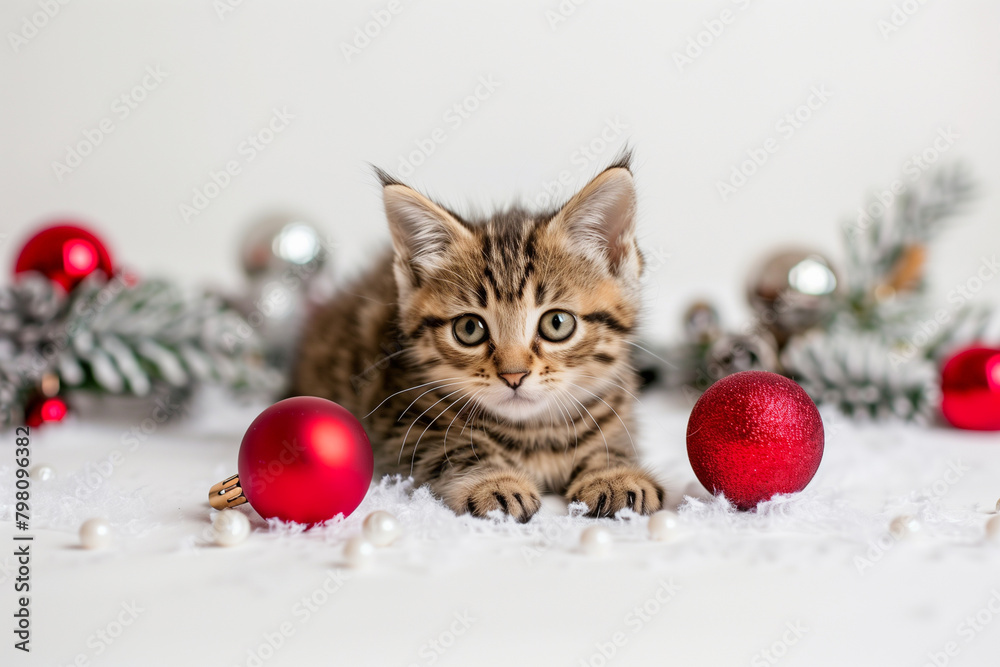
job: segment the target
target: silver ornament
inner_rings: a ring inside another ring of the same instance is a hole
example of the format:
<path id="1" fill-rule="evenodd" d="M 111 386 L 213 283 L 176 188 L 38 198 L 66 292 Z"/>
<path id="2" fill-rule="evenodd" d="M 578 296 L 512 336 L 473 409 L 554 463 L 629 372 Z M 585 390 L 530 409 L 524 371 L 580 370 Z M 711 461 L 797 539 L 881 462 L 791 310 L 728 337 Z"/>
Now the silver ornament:
<path id="1" fill-rule="evenodd" d="M 721 326 L 719 313 L 714 306 L 705 301 L 698 301 L 691 304 L 685 312 L 683 318 L 685 335 L 688 341 L 695 343 L 706 344 L 718 338 L 721 334 Z"/>
<path id="2" fill-rule="evenodd" d="M 248 277 L 255 278 L 267 275 L 281 277 L 284 272 L 290 272 L 301 279 L 316 274 L 325 267 L 328 260 L 327 242 L 317 227 L 303 218 L 289 215 L 273 215 L 262 218 L 250 225 L 243 238 L 240 248 L 240 261 L 243 270 Z"/>
<path id="3" fill-rule="evenodd" d="M 252 278 L 243 295 L 234 302 L 246 322 L 264 344 L 270 365 L 279 369 L 287 367 L 290 361 L 308 310 L 308 301 L 302 285 L 288 284 L 277 278 L 263 276 Z"/>
<path id="4" fill-rule="evenodd" d="M 748 286 L 748 299 L 763 327 L 772 332 L 780 346 L 792 336 L 821 324 L 834 309 L 838 290 L 838 277 L 830 261 L 818 253 L 802 250 L 791 250 L 776 253 L 766 258 L 751 275 Z"/>
<path id="5" fill-rule="evenodd" d="M 759 370 L 775 372 L 779 369 L 777 346 L 773 336 L 764 330 L 758 334 L 745 335 L 725 334 L 711 344 L 706 354 L 705 363 L 710 377 L 714 380 L 739 372 L 750 370 Z"/>
<path id="6" fill-rule="evenodd" d="M 299 217 L 284 215 L 273 215 L 261 219 L 250 226 L 241 244 L 240 253 L 241 266 L 250 281 L 245 291 L 234 303 L 248 324 L 265 343 L 270 364 L 279 369 L 288 367 L 309 306 L 319 289 L 324 289 L 325 272 L 329 258 L 328 243 L 316 226 Z"/>

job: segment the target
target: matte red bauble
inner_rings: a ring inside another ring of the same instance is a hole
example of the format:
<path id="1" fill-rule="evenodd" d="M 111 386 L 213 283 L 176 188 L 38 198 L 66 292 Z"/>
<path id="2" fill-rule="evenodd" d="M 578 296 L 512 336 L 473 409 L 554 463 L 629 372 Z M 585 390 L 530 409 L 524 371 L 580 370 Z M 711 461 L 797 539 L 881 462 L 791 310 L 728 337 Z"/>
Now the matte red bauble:
<path id="1" fill-rule="evenodd" d="M 36 233 L 23 246 L 17 258 L 14 270 L 15 274 L 30 271 L 39 272 L 69 291 L 94 271 L 100 270 L 110 277 L 114 271 L 111 257 L 103 241 L 90 231 L 79 226 L 68 224 L 49 226 Z"/>
<path id="2" fill-rule="evenodd" d="M 778 374 L 761 371 L 744 371 L 726 377 L 713 384 L 697 401 L 689 419 L 687 431 L 687 450 L 692 467 L 701 484 L 714 494 L 723 494 L 740 509 L 750 509 L 775 495 L 802 491 L 811 480 L 819 467 L 824 447 L 824 429 L 818 410 L 806 392 L 795 382 Z"/>
<path id="3" fill-rule="evenodd" d="M 248 502 L 262 517 L 311 524 L 325 521 L 339 514 L 349 515 L 358 507 L 369 489 L 373 472 L 373 452 L 366 433 L 360 423 L 350 412 L 334 402 L 316 397 L 296 397 L 283 400 L 264 410 L 251 424 L 243 438 L 238 459 L 239 483 Z"/>
<path id="4" fill-rule="evenodd" d="M 963 350 L 953 355 L 943 366 L 941 376 L 942 400 L 941 408 L 945 419 L 954 426 L 962 429 L 991 431 L 1000 430 L 1000 349 L 976 347 Z"/>

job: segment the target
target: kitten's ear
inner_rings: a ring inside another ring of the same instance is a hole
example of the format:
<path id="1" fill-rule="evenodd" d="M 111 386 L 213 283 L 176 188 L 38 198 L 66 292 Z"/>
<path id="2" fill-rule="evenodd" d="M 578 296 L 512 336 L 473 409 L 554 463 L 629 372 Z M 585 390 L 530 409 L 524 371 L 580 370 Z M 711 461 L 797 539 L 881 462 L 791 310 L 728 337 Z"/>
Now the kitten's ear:
<path id="1" fill-rule="evenodd" d="M 622 268 L 633 264 L 636 272 L 640 271 L 641 263 L 635 241 L 635 226 L 636 196 L 633 178 L 626 166 L 612 166 L 593 179 L 560 210 L 552 222 L 566 234 L 566 243 L 572 249 L 584 255 L 608 262 L 613 273 L 618 274 Z"/>
<path id="2" fill-rule="evenodd" d="M 413 189 L 395 181 L 384 182 L 383 197 L 386 215 L 389 224 L 396 256 L 419 274 L 430 272 L 439 266 L 442 258 L 452 244 L 460 240 L 473 238 L 471 232 L 450 213 Z"/>

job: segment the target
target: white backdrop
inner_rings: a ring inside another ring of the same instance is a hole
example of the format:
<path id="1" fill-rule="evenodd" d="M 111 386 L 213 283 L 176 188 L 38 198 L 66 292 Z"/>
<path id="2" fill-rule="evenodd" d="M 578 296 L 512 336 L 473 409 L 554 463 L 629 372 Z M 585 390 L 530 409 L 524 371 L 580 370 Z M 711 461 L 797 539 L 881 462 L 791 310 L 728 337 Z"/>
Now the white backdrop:
<path id="1" fill-rule="evenodd" d="M 453 205 L 501 203 L 516 195 L 541 203 L 549 186 L 558 198 L 600 169 L 626 140 L 635 147 L 643 240 L 652 257 L 650 325 L 663 337 L 676 333 L 678 313 L 692 296 L 708 294 L 722 305 L 732 325 L 742 318 L 744 277 L 760 254 L 781 244 L 806 244 L 841 258 L 839 224 L 854 217 L 867 192 L 888 187 L 922 153 L 968 162 L 981 183 L 981 198 L 932 251 L 932 275 L 940 295 L 965 282 L 1000 245 L 1000 141 L 1000 4 L 989 0 L 939 2 L 847 0 L 835 3 L 734 0 L 692 3 L 571 1 L 479 3 L 452 1 L 270 2 L 229 0 L 150 3 L 7 1 L 0 12 L 3 122 L 0 126 L 0 185 L 4 207 L 2 269 L 7 273 L 20 242 L 33 226 L 62 215 L 87 221 L 104 233 L 119 261 L 146 275 L 165 274 L 189 283 L 238 284 L 236 247 L 245 223 L 265 211 L 288 210 L 307 216 L 330 232 L 338 275 L 349 275 L 388 239 L 369 162 L 385 167 Z M 768 142 L 774 152 L 725 202 L 717 189 L 737 165 Z M 978 295 L 997 301 L 1000 279 Z M 183 215 L 181 205 L 208 205 L 196 215 Z"/>

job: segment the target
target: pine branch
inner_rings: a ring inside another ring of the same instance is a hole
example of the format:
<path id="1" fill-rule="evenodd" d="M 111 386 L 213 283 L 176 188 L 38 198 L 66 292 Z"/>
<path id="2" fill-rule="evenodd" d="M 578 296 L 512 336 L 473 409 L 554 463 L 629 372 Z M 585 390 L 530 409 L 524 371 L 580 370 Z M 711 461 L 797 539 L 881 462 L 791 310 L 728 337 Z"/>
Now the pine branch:
<path id="1" fill-rule="evenodd" d="M 235 389 L 275 389 L 280 381 L 264 364 L 260 341 L 251 328 L 234 312 L 213 296 L 185 298 L 176 287 L 163 281 L 152 280 L 130 287 L 113 281 L 106 284 L 85 283 L 74 292 L 67 329 L 72 331 L 72 355 L 63 362 L 70 367 L 75 359 L 77 366 L 65 380 L 75 386 L 94 386 L 112 393 L 129 392 L 145 396 L 155 382 L 163 382 L 175 387 L 183 387 L 198 381 L 221 383 Z"/>
<path id="2" fill-rule="evenodd" d="M 923 266 L 927 246 L 945 228 L 948 221 L 961 212 L 975 194 L 975 186 L 964 167 L 957 165 L 937 170 L 898 195 L 888 209 L 878 198 L 872 197 L 864 208 L 866 216 L 844 227 L 847 254 L 845 311 L 864 329 L 880 329 L 888 322 L 899 319 L 901 312 L 918 305 L 905 303 L 924 293 Z"/>
<path id="3" fill-rule="evenodd" d="M 117 394 L 124 392 L 144 397 L 165 385 L 183 393 L 199 382 L 219 383 L 237 391 L 274 392 L 281 386 L 281 374 L 266 364 L 261 343 L 253 328 L 216 296 L 186 297 L 178 288 L 164 281 L 152 280 L 129 286 L 119 276 L 108 281 L 92 277 L 79 284 L 68 298 L 41 275 L 22 275 L 12 287 L 0 288 L 0 422 L 9 423 L 23 415 L 25 401 L 46 373 L 56 373 L 63 387 Z"/>
<path id="4" fill-rule="evenodd" d="M 815 332 L 792 340 L 781 354 L 786 373 L 800 384 L 815 402 L 835 405 L 847 415 L 860 418 L 881 419 L 892 417 L 924 423 L 931 420 L 939 393 L 936 365 L 923 356 L 903 356 L 879 334 L 873 333 L 842 330 L 828 333 Z"/>

